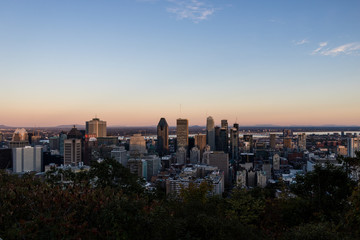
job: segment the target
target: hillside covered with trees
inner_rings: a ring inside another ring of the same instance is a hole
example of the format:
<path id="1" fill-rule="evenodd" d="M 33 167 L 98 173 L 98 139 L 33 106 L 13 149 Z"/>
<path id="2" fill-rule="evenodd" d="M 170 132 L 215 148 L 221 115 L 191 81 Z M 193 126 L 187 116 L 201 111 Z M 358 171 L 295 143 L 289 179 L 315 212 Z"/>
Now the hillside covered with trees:
<path id="1" fill-rule="evenodd" d="M 160 189 L 153 191 L 146 190 L 141 181 L 126 168 L 112 159 L 108 159 L 100 163 L 94 163 L 89 171 L 75 174 L 70 172 L 48 172 L 44 180 L 28 173 L 20 177 L 0 171 L 0 238 L 5 239 L 208 239 L 360 239 L 360 191 L 356 183 L 349 179 L 346 169 L 328 165 L 324 168 L 317 167 L 314 171 L 297 178 L 297 183 L 288 187 L 281 183 L 271 185 L 263 189 L 257 188 L 249 190 L 243 189 L 233 189 L 231 193 L 221 197 L 209 195 L 209 186 L 204 184 L 183 189 L 179 197 L 168 196 Z"/>

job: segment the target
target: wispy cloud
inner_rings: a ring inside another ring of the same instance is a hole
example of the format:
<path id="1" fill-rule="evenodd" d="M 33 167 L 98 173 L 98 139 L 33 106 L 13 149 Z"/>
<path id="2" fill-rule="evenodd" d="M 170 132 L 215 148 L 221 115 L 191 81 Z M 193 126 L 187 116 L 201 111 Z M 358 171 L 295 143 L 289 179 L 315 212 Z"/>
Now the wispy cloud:
<path id="1" fill-rule="evenodd" d="M 198 0 L 167 0 L 173 4 L 173 6 L 167 8 L 167 11 L 174 14 L 180 19 L 189 19 L 197 23 L 203 20 L 205 20 L 215 12 L 215 9 L 209 5 L 202 1 Z"/>
<path id="2" fill-rule="evenodd" d="M 313 51 L 313 54 L 318 54 L 326 56 L 348 55 L 360 55 L 360 42 L 355 42 L 346 44 L 333 48 L 323 48 L 328 45 L 320 42 L 319 48 Z"/>
<path id="3" fill-rule="evenodd" d="M 327 46 L 328 43 L 326 42 L 320 42 L 319 45 L 319 47 L 312 52 L 313 56 L 315 54 L 317 54 L 326 46 Z"/>
<path id="4" fill-rule="evenodd" d="M 306 39 L 305 39 L 298 41 L 294 41 L 294 44 L 297 45 L 302 45 L 310 42 Z"/>

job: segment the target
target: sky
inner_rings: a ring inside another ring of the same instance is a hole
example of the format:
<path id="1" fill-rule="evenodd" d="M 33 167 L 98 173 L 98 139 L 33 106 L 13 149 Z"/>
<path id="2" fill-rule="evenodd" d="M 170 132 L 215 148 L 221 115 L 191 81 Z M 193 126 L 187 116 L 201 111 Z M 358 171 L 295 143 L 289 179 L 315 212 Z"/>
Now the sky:
<path id="1" fill-rule="evenodd" d="M 107 121 L 107 125 L 137 126 L 156 125 L 161 117 L 165 117 L 170 125 L 175 125 L 177 117 L 188 118 L 190 125 L 205 125 L 207 116 L 212 116 L 218 126 L 222 118 L 243 125 L 271 124 L 278 125 L 360 125 L 360 0 L 339 1 L 327 0 L 261 0 L 253 1 L 231 0 L 55 0 L 1 0 L 0 8 L 0 124 L 12 126 L 53 126 L 65 124 L 83 124 L 95 116 Z"/>

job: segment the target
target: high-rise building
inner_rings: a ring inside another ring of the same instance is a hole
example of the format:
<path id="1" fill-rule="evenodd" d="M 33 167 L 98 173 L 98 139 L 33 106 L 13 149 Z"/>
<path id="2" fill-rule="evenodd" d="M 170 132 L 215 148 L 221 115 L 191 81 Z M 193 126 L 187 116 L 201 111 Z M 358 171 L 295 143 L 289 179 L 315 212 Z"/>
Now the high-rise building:
<path id="1" fill-rule="evenodd" d="M 128 167 L 131 173 L 136 174 L 141 178 L 147 179 L 147 161 L 142 159 L 129 159 L 128 162 Z"/>
<path id="2" fill-rule="evenodd" d="M 228 152 L 229 140 L 229 132 L 228 121 L 226 120 L 221 120 L 221 129 L 226 129 L 225 130 L 225 134 L 223 133 L 220 135 L 226 135 L 222 137 L 224 138 L 225 136 L 225 139 L 223 139 L 224 145 L 225 143 L 225 149 L 227 149 L 223 151 Z M 220 130 L 222 131 L 224 130 Z"/>
<path id="3" fill-rule="evenodd" d="M 52 136 L 54 137 L 50 137 L 49 140 L 49 144 L 50 150 L 59 150 L 59 137 L 57 136 Z"/>
<path id="4" fill-rule="evenodd" d="M 90 137 L 106 137 L 107 135 L 106 125 L 106 121 L 102 121 L 98 118 L 94 118 L 91 120 L 86 122 L 86 134 Z"/>
<path id="5" fill-rule="evenodd" d="M 292 147 L 292 138 L 288 137 L 287 137 L 285 138 L 284 139 L 284 145 L 283 143 L 284 147 L 284 148 L 289 149 L 293 148 Z"/>
<path id="6" fill-rule="evenodd" d="M 215 135 L 215 127 L 214 120 L 210 115 L 207 119 L 206 130 L 207 140 L 207 144 L 209 145 L 211 150 L 214 151 L 216 150 Z"/>
<path id="7" fill-rule="evenodd" d="M 150 155 L 142 158 L 142 160 L 145 160 L 147 164 L 147 181 L 150 181 L 153 176 L 157 176 L 161 168 L 161 158 L 155 155 Z"/>
<path id="8" fill-rule="evenodd" d="M 215 126 L 215 149 L 212 151 L 222 151 L 222 149 L 220 137 L 220 128 L 219 126 Z"/>
<path id="9" fill-rule="evenodd" d="M 273 163 L 272 162 L 273 166 L 273 169 L 276 170 L 280 170 L 280 158 L 279 154 L 274 154 L 272 159 Z"/>
<path id="10" fill-rule="evenodd" d="M 13 132 L 12 141 L 28 141 L 28 135 L 27 131 L 23 128 L 19 129 L 16 129 L 14 133 Z"/>
<path id="11" fill-rule="evenodd" d="M 248 150 L 249 150 L 252 154 L 254 145 L 253 142 L 253 135 L 244 135 L 243 138 L 244 142 L 248 144 L 249 148 Z"/>
<path id="12" fill-rule="evenodd" d="M 293 133 L 291 129 L 284 129 L 283 132 L 283 136 L 284 138 L 288 137 L 292 137 L 293 135 Z"/>
<path id="13" fill-rule="evenodd" d="M 29 139 L 27 131 L 23 128 L 19 129 L 16 129 L 12 137 L 12 141 L 9 142 L 9 148 L 22 148 L 29 145 Z"/>
<path id="14" fill-rule="evenodd" d="M 114 158 L 114 159 L 125 167 L 127 167 L 128 158 L 127 157 L 127 150 L 126 152 L 125 147 L 121 146 L 123 147 L 118 147 L 114 148 L 111 152 L 111 157 Z"/>
<path id="15" fill-rule="evenodd" d="M 223 128 L 215 127 L 215 139 L 216 151 L 224 151 L 226 154 L 228 151 L 228 143 L 227 132 L 225 128 Z"/>
<path id="16" fill-rule="evenodd" d="M 64 140 L 64 165 L 78 165 L 81 161 L 81 140 L 72 138 L 73 139 L 68 139 Z"/>
<path id="17" fill-rule="evenodd" d="M 194 136 L 195 140 L 195 146 L 199 149 L 201 153 L 203 152 L 206 145 L 206 135 L 202 134 L 198 134 Z"/>
<path id="18" fill-rule="evenodd" d="M 276 147 L 276 134 L 270 134 L 270 147 L 271 149 L 275 149 Z"/>
<path id="19" fill-rule="evenodd" d="M 186 151 L 185 147 L 178 147 L 176 154 L 177 163 L 180 164 L 186 164 L 187 155 L 187 151 Z"/>
<path id="20" fill-rule="evenodd" d="M 67 138 L 70 139 L 72 138 L 77 139 L 83 139 L 83 134 L 77 129 L 75 125 L 74 125 L 72 129 L 67 133 Z"/>
<path id="21" fill-rule="evenodd" d="M 13 172 L 17 172 L 15 173 L 22 172 L 35 171 L 39 172 L 41 171 L 42 163 L 42 147 L 38 146 L 34 147 L 28 146 L 20 148 L 14 148 L 12 149 L 13 165 Z"/>
<path id="22" fill-rule="evenodd" d="M 197 147 L 193 147 L 190 152 L 190 163 L 192 164 L 196 164 L 200 163 L 200 155 L 201 157 L 200 151 Z"/>
<path id="23" fill-rule="evenodd" d="M 220 170 L 224 172 L 225 179 L 225 183 L 230 183 L 229 174 L 229 163 L 228 154 L 220 151 L 214 151 L 216 152 L 211 152 L 209 155 L 208 164 L 211 166 L 215 166 L 219 168 Z"/>
<path id="24" fill-rule="evenodd" d="M 350 137 L 352 138 L 348 138 L 347 141 L 347 148 L 348 152 L 347 156 L 353 158 L 355 157 L 355 149 L 354 138 Z"/>
<path id="25" fill-rule="evenodd" d="M 228 131 L 227 129 L 222 127 L 220 130 L 220 141 L 221 151 L 225 151 L 223 152 L 228 153 Z"/>
<path id="26" fill-rule="evenodd" d="M 229 129 L 228 128 L 228 124 L 227 120 L 221 120 L 221 128 Z"/>
<path id="27" fill-rule="evenodd" d="M 143 136 L 140 134 L 134 134 L 134 135 L 130 137 L 130 146 L 129 144 L 130 155 L 141 155 L 147 153 L 146 146 L 146 142 L 144 136 Z"/>
<path id="28" fill-rule="evenodd" d="M 235 127 L 230 129 L 230 140 L 231 158 L 234 160 L 238 160 L 239 158 L 239 136 L 238 129 Z"/>
<path id="29" fill-rule="evenodd" d="M 177 138 L 177 148 L 184 147 L 186 150 L 188 147 L 188 137 L 189 133 L 188 126 L 188 120 L 186 119 L 177 119 L 177 126 L 176 130 Z"/>
<path id="30" fill-rule="evenodd" d="M 157 151 L 160 157 L 161 156 L 168 154 L 169 150 L 169 127 L 165 118 L 161 118 L 157 126 Z"/>
<path id="31" fill-rule="evenodd" d="M 67 137 L 66 133 L 62 132 L 59 135 L 59 151 L 61 156 L 65 155 L 64 154 L 64 142 L 67 138 Z"/>
<path id="32" fill-rule="evenodd" d="M 298 146 L 300 150 L 306 150 L 306 135 L 305 133 L 301 133 L 303 134 L 298 135 Z"/>
<path id="33" fill-rule="evenodd" d="M 293 135 L 293 133 L 291 129 L 284 129 L 283 132 L 283 136 L 284 138 L 288 137 L 292 137 Z"/>

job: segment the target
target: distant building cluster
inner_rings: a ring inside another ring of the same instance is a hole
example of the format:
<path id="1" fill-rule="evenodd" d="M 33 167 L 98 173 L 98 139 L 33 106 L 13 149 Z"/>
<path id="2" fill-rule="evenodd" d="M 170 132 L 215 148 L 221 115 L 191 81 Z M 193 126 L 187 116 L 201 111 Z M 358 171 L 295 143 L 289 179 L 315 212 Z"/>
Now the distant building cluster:
<path id="1" fill-rule="evenodd" d="M 281 181 L 290 184 L 294 182 L 297 175 L 314 170 L 315 165 L 324 165 L 329 162 L 338 165 L 343 164 L 337 161 L 339 156 L 354 158 L 360 149 L 360 139 L 356 132 L 311 133 L 299 130 L 289 129 L 278 130 L 262 129 L 251 131 L 242 130 L 237 122 L 229 126 L 228 121 L 224 119 L 220 120 L 220 125 L 216 125 L 213 117 L 209 116 L 203 129 L 195 133 L 189 133 L 189 120 L 181 118 L 176 120 L 175 134 L 171 134 L 169 126 L 165 118 L 159 120 L 156 130 L 156 135 L 144 135 L 139 132 L 126 135 L 108 135 L 106 122 L 96 118 L 86 121 L 84 130 L 78 130 L 75 126 L 67 131 L 63 131 L 44 129 L 35 131 L 30 129 L 2 129 L 0 133 L 0 168 L 19 174 L 27 172 L 43 172 L 53 166 L 60 168 L 71 168 L 75 171 L 89 167 L 92 161 L 100 161 L 107 158 L 113 158 L 133 173 L 146 180 L 148 188 L 162 187 L 167 194 L 179 194 L 181 189 L 193 185 L 208 184 L 212 189 L 208 194 L 220 194 L 234 187 L 248 188 L 261 187 Z M 351 177 L 355 180 L 359 180 L 360 170 L 354 167 L 351 171 Z"/>

